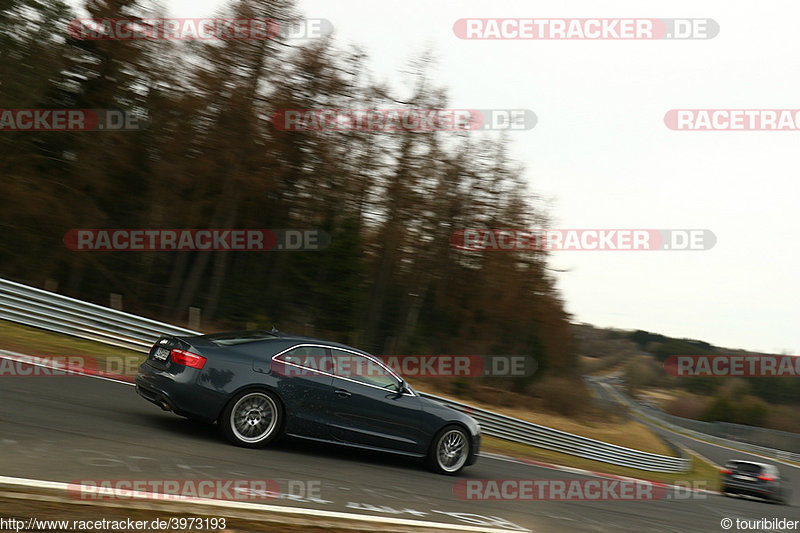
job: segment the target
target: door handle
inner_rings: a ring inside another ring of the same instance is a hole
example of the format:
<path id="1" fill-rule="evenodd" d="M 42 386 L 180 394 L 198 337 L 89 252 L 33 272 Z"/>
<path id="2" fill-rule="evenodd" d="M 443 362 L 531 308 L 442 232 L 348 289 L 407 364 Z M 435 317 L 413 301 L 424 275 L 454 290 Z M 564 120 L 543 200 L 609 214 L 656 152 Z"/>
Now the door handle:
<path id="1" fill-rule="evenodd" d="M 342 389 L 335 389 L 335 393 L 339 396 L 344 398 L 352 396 L 351 395 L 351 393 L 346 390 Z"/>

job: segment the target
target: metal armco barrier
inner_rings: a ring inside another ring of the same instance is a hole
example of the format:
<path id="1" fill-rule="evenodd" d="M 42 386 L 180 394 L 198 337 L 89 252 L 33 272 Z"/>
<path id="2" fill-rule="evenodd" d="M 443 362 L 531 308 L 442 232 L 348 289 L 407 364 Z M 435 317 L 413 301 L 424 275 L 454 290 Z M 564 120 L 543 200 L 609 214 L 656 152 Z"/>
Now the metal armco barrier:
<path id="1" fill-rule="evenodd" d="M 656 472 L 683 472 L 689 470 L 690 462 L 689 458 L 665 456 L 624 447 L 565 432 L 478 408 L 421 392 L 422 396 L 439 402 L 470 415 L 480 423 L 482 434 L 607 463 Z"/>
<path id="2" fill-rule="evenodd" d="M 6 320 L 146 353 L 161 334 L 194 335 L 198 332 L 163 323 L 10 281 L 0 279 L 0 319 Z M 665 472 L 683 472 L 689 470 L 690 460 L 686 458 L 666 456 L 631 449 L 542 426 L 428 394 L 421 395 L 468 414 L 478 421 L 484 434 L 503 439 L 607 463 L 650 471 Z"/>
<path id="3" fill-rule="evenodd" d="M 178 335 L 195 335 L 199 332 L 166 324 L 131 314 L 119 311 L 3 279 L 0 279 L 0 318 L 11 321 L 141 352 L 147 352 L 162 333 Z"/>

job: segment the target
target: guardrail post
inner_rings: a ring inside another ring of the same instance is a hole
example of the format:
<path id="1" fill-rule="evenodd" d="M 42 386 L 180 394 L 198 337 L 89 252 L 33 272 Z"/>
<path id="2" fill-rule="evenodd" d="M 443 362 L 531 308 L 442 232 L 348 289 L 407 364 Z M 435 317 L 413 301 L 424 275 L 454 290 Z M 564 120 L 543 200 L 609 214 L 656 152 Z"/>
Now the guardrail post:
<path id="1" fill-rule="evenodd" d="M 200 329 L 200 319 L 201 309 L 197 307 L 189 307 L 189 311 L 188 326 L 189 329 L 198 330 Z"/>

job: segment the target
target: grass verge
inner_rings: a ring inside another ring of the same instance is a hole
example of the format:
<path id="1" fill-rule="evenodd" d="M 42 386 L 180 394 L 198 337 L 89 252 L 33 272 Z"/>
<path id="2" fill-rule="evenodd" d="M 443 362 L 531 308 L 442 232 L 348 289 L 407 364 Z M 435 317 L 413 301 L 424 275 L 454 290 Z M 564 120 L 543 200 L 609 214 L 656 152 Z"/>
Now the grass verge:
<path id="1" fill-rule="evenodd" d="M 144 361 L 146 354 L 122 348 L 52 332 L 11 322 L 0 320 L 0 349 L 18 352 L 28 355 L 41 356 L 71 356 L 75 355 L 88 356 L 101 359 L 111 356 L 120 357 L 136 357 Z"/>

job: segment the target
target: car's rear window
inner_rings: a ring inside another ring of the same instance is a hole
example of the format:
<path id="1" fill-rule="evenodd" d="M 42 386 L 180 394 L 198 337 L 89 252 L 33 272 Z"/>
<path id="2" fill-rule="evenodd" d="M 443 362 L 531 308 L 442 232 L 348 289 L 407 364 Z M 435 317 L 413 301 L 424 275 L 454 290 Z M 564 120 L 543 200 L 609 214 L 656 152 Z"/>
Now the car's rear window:
<path id="1" fill-rule="evenodd" d="M 729 468 L 737 471 L 743 473 L 747 473 L 756 474 L 760 473 L 762 469 L 761 465 L 751 463 L 743 462 L 733 462 L 729 464 Z"/>
<path id="2" fill-rule="evenodd" d="M 254 330 L 252 331 L 232 332 L 206 335 L 207 339 L 219 345 L 228 346 L 273 339 L 279 337 L 275 334 L 267 331 L 259 330 Z"/>

